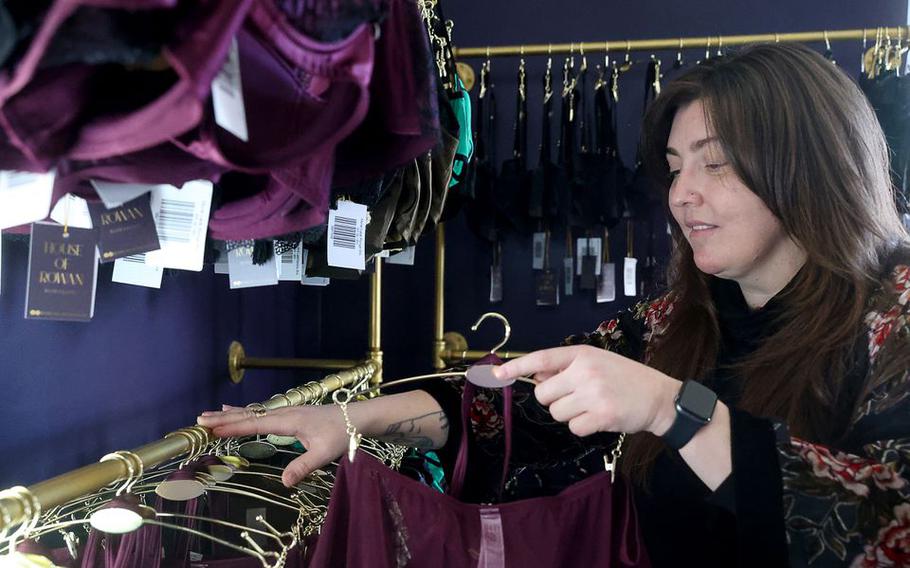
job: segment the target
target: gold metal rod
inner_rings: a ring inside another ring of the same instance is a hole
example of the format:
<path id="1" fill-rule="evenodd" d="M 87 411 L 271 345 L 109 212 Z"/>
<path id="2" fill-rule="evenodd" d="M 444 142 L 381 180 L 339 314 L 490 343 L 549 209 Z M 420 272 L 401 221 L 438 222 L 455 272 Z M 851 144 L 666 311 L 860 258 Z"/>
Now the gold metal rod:
<path id="1" fill-rule="evenodd" d="M 749 44 L 763 42 L 823 42 L 827 36 L 827 40 L 861 40 L 864 36 L 874 39 L 879 30 L 875 28 L 826 31 L 816 31 L 789 33 L 772 33 L 745 35 L 715 36 L 704 36 L 680 38 L 598 41 L 555 44 L 542 44 L 457 48 L 456 56 L 461 58 L 482 57 L 520 56 L 579 53 L 582 51 L 589 54 L 602 52 L 608 50 L 614 54 L 629 51 L 649 51 L 701 48 L 721 45 L 728 46 Z M 902 37 L 910 31 L 910 25 L 884 28 L 884 36 Z"/>
<path id="2" fill-rule="evenodd" d="M 116 482 L 126 479 L 129 473 L 126 463 L 118 459 L 91 464 L 28 487 L 29 491 L 37 498 L 43 512 L 99 490 Z M 261 403 L 264 408 L 271 409 L 305 404 L 317 401 L 328 393 L 370 377 L 380 368 L 375 361 L 367 361 L 353 367 L 329 375 L 318 382 L 312 382 L 295 388 Z M 140 447 L 131 451 L 141 459 L 144 469 L 148 471 L 160 464 L 188 453 L 191 449 L 191 436 L 174 435 Z M 23 521 L 24 512 L 19 501 L 14 499 L 1 499 L 0 507 L 8 513 L 9 525 L 4 527 L 4 516 L 0 516 L 0 532 Z M 183 429 L 196 431 L 207 444 L 213 441 L 210 430 L 200 426 L 193 426 Z"/>
<path id="3" fill-rule="evenodd" d="M 348 368 L 357 364 L 357 361 L 344 359 L 306 359 L 284 358 L 245 358 L 242 364 L 242 368 L 247 369 L 322 369 L 331 370 Z"/>
<path id="4" fill-rule="evenodd" d="M 370 307 L 369 330 L 369 348 L 368 357 L 378 365 L 371 377 L 371 383 L 377 384 L 382 382 L 383 360 L 383 354 L 381 346 L 382 308 L 382 258 L 376 257 L 374 261 L 374 270 L 370 282 Z"/>
<path id="5" fill-rule="evenodd" d="M 476 361 L 490 355 L 489 351 L 473 350 L 460 351 L 456 350 L 444 350 L 441 355 L 446 362 L 471 361 Z M 497 351 L 496 355 L 502 360 L 512 359 L 524 356 L 529 352 L 513 351 Z"/>
<path id="6" fill-rule="evenodd" d="M 445 223 L 439 223 L 436 231 L 435 250 L 436 256 L 435 263 L 435 303 L 434 326 L 434 347 L 433 368 L 438 370 L 443 369 L 446 365 L 442 355 L 445 349 L 444 334 L 444 288 L 445 266 Z"/>

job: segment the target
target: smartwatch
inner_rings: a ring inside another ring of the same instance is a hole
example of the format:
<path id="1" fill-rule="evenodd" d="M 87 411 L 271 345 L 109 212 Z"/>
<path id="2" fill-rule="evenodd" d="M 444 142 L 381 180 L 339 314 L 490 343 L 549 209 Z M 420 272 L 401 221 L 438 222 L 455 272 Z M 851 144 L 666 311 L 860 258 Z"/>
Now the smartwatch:
<path id="1" fill-rule="evenodd" d="M 683 384 L 675 400 L 676 417 L 672 425 L 662 437 L 669 446 L 675 450 L 679 450 L 687 444 L 702 427 L 711 421 L 717 402 L 717 395 L 707 387 L 695 381 L 687 380 Z"/>

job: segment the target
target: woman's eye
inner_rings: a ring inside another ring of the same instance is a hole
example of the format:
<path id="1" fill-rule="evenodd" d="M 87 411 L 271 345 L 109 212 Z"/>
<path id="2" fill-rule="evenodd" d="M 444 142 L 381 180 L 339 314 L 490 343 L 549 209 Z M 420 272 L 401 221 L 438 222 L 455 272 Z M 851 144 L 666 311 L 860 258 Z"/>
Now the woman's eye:
<path id="1" fill-rule="evenodd" d="M 728 164 L 726 161 L 721 163 L 710 163 L 705 165 L 706 169 L 710 172 L 719 172 L 723 170 Z"/>
<path id="2" fill-rule="evenodd" d="M 670 170 L 667 175 L 668 181 L 673 182 L 678 176 L 680 172 L 679 170 Z"/>

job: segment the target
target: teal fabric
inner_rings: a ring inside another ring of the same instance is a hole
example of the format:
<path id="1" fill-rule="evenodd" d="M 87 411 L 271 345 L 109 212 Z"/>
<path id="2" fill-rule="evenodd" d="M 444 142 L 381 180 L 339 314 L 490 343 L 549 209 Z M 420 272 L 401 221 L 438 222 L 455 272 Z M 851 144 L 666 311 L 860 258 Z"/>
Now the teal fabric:
<path id="1" fill-rule="evenodd" d="M 452 176 L 449 183 L 450 188 L 458 184 L 462 179 L 468 163 L 473 155 L 474 149 L 471 115 L 471 103 L 469 94 L 465 89 L 461 79 L 456 77 L 457 83 L 458 96 L 450 98 L 450 103 L 455 113 L 459 126 L 459 142 L 456 152 Z"/>

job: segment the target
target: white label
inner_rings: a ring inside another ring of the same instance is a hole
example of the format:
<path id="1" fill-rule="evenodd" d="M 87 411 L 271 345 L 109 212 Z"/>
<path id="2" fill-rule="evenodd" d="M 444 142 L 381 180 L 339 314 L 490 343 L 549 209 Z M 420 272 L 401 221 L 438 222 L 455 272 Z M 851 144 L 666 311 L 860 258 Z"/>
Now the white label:
<path id="1" fill-rule="evenodd" d="M 547 242 L 546 232 L 536 232 L 533 234 L 532 249 L 532 269 L 537 270 L 543 270 L 544 268 L 546 240 Z"/>
<path id="2" fill-rule="evenodd" d="M 596 302 L 599 303 L 613 302 L 616 297 L 616 291 L 615 280 L 616 276 L 615 271 L 616 265 L 613 263 L 604 263 L 598 283 Z"/>
<path id="3" fill-rule="evenodd" d="M 253 264 L 253 245 L 238 247 L 228 252 L 229 280 L 231 289 L 278 285 L 278 265 L 275 254 L 265 263 L 259 265 Z"/>
<path id="4" fill-rule="evenodd" d="M 241 80 L 238 45 L 235 37 L 233 38 L 225 61 L 219 73 L 212 83 L 212 98 L 215 120 L 217 124 L 244 142 L 248 142 L 248 134 Z"/>
<path id="5" fill-rule="evenodd" d="M 588 255 L 595 257 L 595 275 L 600 277 L 602 268 L 602 238 L 588 238 Z"/>
<path id="6" fill-rule="evenodd" d="M 498 264 L 495 264 L 491 265 L 490 280 L 490 290 L 489 301 L 492 303 L 502 302 L 503 296 L 502 265 Z"/>
<path id="7" fill-rule="evenodd" d="M 164 187 L 169 187 L 164 185 L 129 183 L 117 183 L 92 180 L 91 183 L 99 197 L 108 209 L 116 208 L 121 206 L 125 203 L 133 200 L 157 188 Z"/>
<path id="8" fill-rule="evenodd" d="M 323 287 L 329 285 L 331 279 L 324 277 L 310 277 L 306 275 L 306 269 L 308 258 L 308 250 L 303 248 L 302 255 L 302 267 L 303 275 L 301 279 L 301 284 L 309 286 L 314 286 Z"/>
<path id="9" fill-rule="evenodd" d="M 303 277 L 302 252 L 302 245 L 298 244 L 295 248 L 287 251 L 280 255 L 276 254 L 278 261 L 278 277 L 279 281 L 300 281 Z"/>
<path id="10" fill-rule="evenodd" d="M 563 269 L 564 280 L 563 284 L 565 296 L 572 296 L 574 291 L 574 274 L 573 259 L 567 256 L 564 260 L 564 271 Z"/>
<path id="11" fill-rule="evenodd" d="M 78 228 L 88 229 L 92 229 L 93 225 L 87 203 L 83 198 L 68 193 L 60 199 L 53 208 L 50 214 L 50 218 L 60 224 Z"/>
<path id="12" fill-rule="evenodd" d="M 576 244 L 576 269 L 575 273 L 578 277 L 582 275 L 583 265 L 583 257 L 589 254 L 588 249 L 588 238 L 578 238 Z"/>
<path id="13" fill-rule="evenodd" d="M 636 296 L 637 292 L 636 279 L 636 273 L 637 259 L 635 258 L 626 257 L 624 260 L 624 296 Z"/>
<path id="14" fill-rule="evenodd" d="M 45 174 L 14 171 L 0 171 L 0 230 L 43 220 L 47 217 L 50 208 L 55 175 L 53 171 Z"/>
<path id="15" fill-rule="evenodd" d="M 416 246 L 410 246 L 397 253 L 390 255 L 387 261 L 389 264 L 393 264 L 413 266 L 415 262 L 416 252 Z"/>
<path id="16" fill-rule="evenodd" d="M 138 286 L 160 289 L 163 276 L 163 268 L 148 265 L 145 261 L 146 253 L 131 255 L 114 261 L 114 265 L 112 279 L 113 282 Z"/>
<path id="17" fill-rule="evenodd" d="M 350 201 L 343 200 L 338 202 L 337 209 L 329 211 L 327 246 L 327 258 L 329 266 L 361 270 L 365 270 L 365 229 L 367 221 L 367 207 Z"/>
<path id="18" fill-rule="evenodd" d="M 156 223 L 161 249 L 147 253 L 146 262 L 151 265 L 160 267 L 194 271 L 202 271 L 203 265 L 205 240 L 211 204 L 213 187 L 211 182 L 204 180 L 198 180 L 185 183 L 181 189 L 168 185 L 158 186 L 152 192 L 151 206 Z"/>

